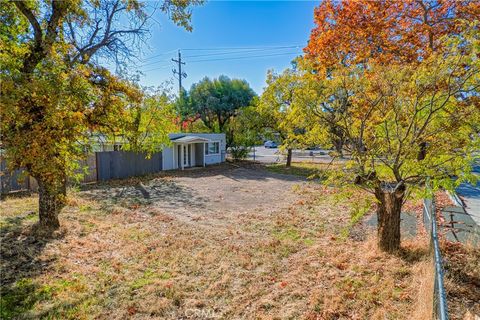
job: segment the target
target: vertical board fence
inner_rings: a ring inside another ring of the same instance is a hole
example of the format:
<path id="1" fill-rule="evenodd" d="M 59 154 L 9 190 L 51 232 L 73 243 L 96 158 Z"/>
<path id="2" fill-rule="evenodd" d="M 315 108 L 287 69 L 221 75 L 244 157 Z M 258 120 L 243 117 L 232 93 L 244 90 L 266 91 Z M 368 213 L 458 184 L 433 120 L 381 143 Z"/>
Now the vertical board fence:
<path id="1" fill-rule="evenodd" d="M 0 168 L 1 172 L 0 177 L 0 194 L 6 194 L 11 192 L 24 191 L 30 189 L 30 179 L 28 175 L 25 175 L 23 170 L 19 169 L 12 171 L 8 171 L 6 161 L 2 159 L 0 163 Z"/>
<path id="2" fill-rule="evenodd" d="M 110 151 L 108 152 L 97 152 L 96 155 L 97 179 L 100 181 L 104 181 L 114 179 L 118 179 L 144 175 L 158 172 L 162 170 L 162 152 L 153 153 L 147 160 L 145 153 L 140 153 L 121 151 Z"/>
<path id="3" fill-rule="evenodd" d="M 434 268 L 434 295 L 433 299 L 434 303 L 433 310 L 433 319 L 448 320 L 448 311 L 446 297 L 446 292 L 444 287 L 443 278 L 444 273 L 443 268 L 442 259 L 440 251 L 437 228 L 436 216 L 436 212 L 434 200 L 430 199 L 424 199 L 423 206 L 423 222 L 426 230 L 430 237 L 431 246 L 430 247 L 433 252 Z"/>
<path id="4" fill-rule="evenodd" d="M 145 175 L 162 171 L 162 152 L 153 153 L 148 159 L 147 154 L 124 151 L 108 151 L 106 152 L 98 152 L 89 155 L 83 160 L 79 160 L 79 169 L 75 172 L 84 174 L 80 182 L 85 183 L 115 179 L 119 179 Z M 21 191 L 37 191 L 37 185 L 35 179 L 25 174 L 24 170 L 20 169 L 12 171 L 7 170 L 6 160 L 0 161 L 0 194 L 6 194 Z"/>
<path id="5" fill-rule="evenodd" d="M 85 159 L 79 161 L 79 165 L 80 169 L 78 171 L 84 174 L 81 182 L 86 183 L 94 182 L 97 181 L 97 166 L 96 155 L 94 152 L 93 154 L 89 154 Z"/>

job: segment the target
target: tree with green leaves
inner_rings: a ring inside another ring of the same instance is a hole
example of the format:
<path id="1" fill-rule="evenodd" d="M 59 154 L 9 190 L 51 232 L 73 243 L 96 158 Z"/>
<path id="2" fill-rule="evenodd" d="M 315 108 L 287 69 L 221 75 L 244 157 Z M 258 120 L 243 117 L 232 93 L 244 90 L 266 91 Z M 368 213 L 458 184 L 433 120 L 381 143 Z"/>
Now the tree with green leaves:
<path id="1" fill-rule="evenodd" d="M 149 154 L 160 151 L 164 147 L 170 144 L 169 133 L 175 132 L 176 128 L 176 114 L 173 99 L 168 90 L 164 88 L 159 88 L 151 90 L 144 88 L 143 91 L 144 94 L 141 102 L 133 104 L 127 111 L 125 115 L 121 120 L 122 125 L 116 135 L 120 137 L 124 143 L 121 149 L 142 152 Z"/>
<path id="2" fill-rule="evenodd" d="M 233 138 L 232 133 L 226 130 L 231 119 L 235 117 L 238 113 L 239 109 L 249 106 L 252 100 L 256 95 L 245 80 L 235 79 L 231 79 L 223 75 L 218 78 L 212 80 L 207 77 L 197 83 L 192 85 L 187 95 L 183 95 L 183 100 L 181 104 L 182 116 L 188 115 L 193 116 L 198 115 L 206 127 L 212 132 L 225 132 L 227 135 L 227 145 L 230 146 Z"/>
<path id="3" fill-rule="evenodd" d="M 285 70 L 281 74 L 277 74 L 272 71 L 267 72 L 267 85 L 260 99 L 257 109 L 257 111 L 262 122 L 262 126 L 271 133 L 277 133 L 281 140 L 281 148 L 287 150 L 287 155 L 286 166 L 290 167 L 292 158 L 292 148 L 303 146 L 306 120 L 298 110 L 303 110 L 298 105 L 306 101 L 300 98 L 301 88 L 302 84 L 301 79 L 301 74 L 296 70 L 290 68 Z"/>
<path id="4" fill-rule="evenodd" d="M 341 181 L 355 184 L 373 193 L 377 201 L 378 231 L 378 246 L 386 252 L 394 252 L 400 248 L 400 216 L 403 204 L 412 192 L 425 192 L 425 181 L 430 179 L 433 190 L 440 188 L 452 189 L 463 181 L 474 179 L 470 172 L 475 153 L 480 147 L 474 124 L 480 122 L 480 40 L 478 36 L 479 23 L 475 22 L 467 26 L 462 33 L 442 38 L 444 48 L 421 60 L 408 63 L 391 63 L 387 65 L 373 61 L 367 63 L 335 66 L 324 78 L 318 77 L 318 88 L 323 91 L 316 105 L 308 105 L 310 115 L 321 114 L 331 101 L 332 92 L 345 92 L 345 110 L 335 118 L 335 124 L 344 134 L 346 139 L 345 148 L 351 156 L 345 171 L 339 171 L 332 175 L 331 181 L 337 183 Z M 316 129 L 317 134 L 330 135 L 328 127 Z"/>
<path id="5" fill-rule="evenodd" d="M 58 0 L 48 1 L 33 0 L 0 2 L 0 80 L 2 84 L 0 97 L 1 135 L 2 148 L 10 169 L 23 168 L 39 182 L 39 224 L 42 230 L 48 231 L 59 227 L 58 216 L 65 203 L 67 177 L 74 171 L 76 162 L 85 153 L 84 146 L 88 146 L 88 137 L 90 132 L 105 131 L 115 133 L 124 125 L 121 121 L 142 98 L 142 92 L 137 86 L 110 73 L 102 64 L 112 62 L 120 69 L 126 66 L 147 34 L 150 15 L 145 3 L 133 0 L 98 1 Z M 160 10 L 168 14 L 174 22 L 189 29 L 190 5 L 200 3 L 196 0 L 178 1 L 174 0 L 160 3 Z"/>
<path id="6" fill-rule="evenodd" d="M 228 131 L 232 133 L 233 138 L 230 147 L 231 154 L 234 159 L 243 159 L 247 158 L 248 154 L 256 144 L 261 143 L 261 139 L 264 128 L 259 114 L 257 108 L 259 99 L 256 96 L 252 101 L 251 106 L 245 107 L 240 109 L 236 117 L 232 119 L 228 125 Z"/>
<path id="7" fill-rule="evenodd" d="M 297 92 L 300 108 L 296 108 L 294 112 L 301 112 L 298 116 L 305 120 L 307 129 L 303 142 L 308 145 L 321 145 L 327 148 L 332 148 L 336 151 L 330 154 L 335 157 L 343 158 L 346 139 L 345 133 L 342 126 L 338 125 L 339 121 L 348 108 L 350 92 L 346 91 L 343 85 L 331 85 L 335 79 L 327 79 L 316 73 L 311 67 L 308 60 L 303 60 L 300 64 L 301 71 L 300 84 Z M 330 80 L 327 85 L 326 80 Z"/>

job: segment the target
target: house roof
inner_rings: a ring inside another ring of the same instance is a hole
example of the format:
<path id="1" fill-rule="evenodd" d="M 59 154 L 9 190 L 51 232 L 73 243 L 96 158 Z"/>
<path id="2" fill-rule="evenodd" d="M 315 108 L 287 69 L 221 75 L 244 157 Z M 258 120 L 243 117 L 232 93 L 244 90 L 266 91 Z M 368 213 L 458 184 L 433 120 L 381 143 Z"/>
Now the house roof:
<path id="1" fill-rule="evenodd" d="M 189 136 L 184 136 L 176 138 L 172 138 L 171 141 L 177 143 L 203 143 L 212 141 L 210 140 L 209 139 L 197 136 L 187 135 Z"/>

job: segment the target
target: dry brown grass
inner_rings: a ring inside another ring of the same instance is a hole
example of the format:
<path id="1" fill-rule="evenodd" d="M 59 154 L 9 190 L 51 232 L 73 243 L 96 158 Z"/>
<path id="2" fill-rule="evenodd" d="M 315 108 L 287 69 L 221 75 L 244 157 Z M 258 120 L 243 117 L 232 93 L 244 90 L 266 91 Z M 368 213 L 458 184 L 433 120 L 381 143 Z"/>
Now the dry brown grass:
<path id="1" fill-rule="evenodd" d="M 445 287 L 447 292 L 449 312 L 451 319 L 475 319 L 480 317 L 480 247 L 471 245 L 464 245 L 456 243 L 446 242 L 441 244 L 445 268 Z"/>
<path id="2" fill-rule="evenodd" d="M 251 208 L 243 212 L 222 215 L 220 224 L 217 214 L 200 213 L 190 220 L 154 205 L 112 206 L 105 208 L 104 204 L 83 198 L 81 193 L 75 194 L 61 216 L 62 228 L 51 239 L 37 240 L 30 235 L 32 220 L 9 221 L 0 236 L 8 252 L 2 257 L 3 317 L 22 317 L 66 319 L 204 319 L 211 318 L 234 319 L 397 319 L 424 319 L 430 301 L 417 299 L 431 289 L 425 279 L 428 273 L 427 243 L 421 238 L 404 241 L 402 252 L 395 256 L 387 255 L 377 250 L 372 230 L 366 229 L 367 235 L 363 240 L 343 235 L 345 228 L 351 228 L 351 205 L 366 195 L 354 194 L 345 202 L 336 202 L 336 191 L 309 182 L 285 191 L 296 195 L 286 207 Z M 13 210 L 20 203 L 8 201 L 5 205 Z M 419 316 L 417 306 L 423 312 Z"/>
<path id="3" fill-rule="evenodd" d="M 19 196 L 13 197 L 8 197 L 5 199 L 0 200 L 0 218 L 13 217 L 31 212 L 38 212 L 38 195 L 30 195 L 32 196 L 17 197 Z"/>
<path id="4" fill-rule="evenodd" d="M 415 276 L 413 277 L 414 287 L 418 288 L 416 299 L 413 305 L 412 310 L 416 311 L 412 313 L 412 320 L 427 320 L 432 319 L 433 298 L 434 286 L 434 272 L 433 263 L 432 259 L 427 259 L 421 262 L 414 266 L 412 271 Z"/>

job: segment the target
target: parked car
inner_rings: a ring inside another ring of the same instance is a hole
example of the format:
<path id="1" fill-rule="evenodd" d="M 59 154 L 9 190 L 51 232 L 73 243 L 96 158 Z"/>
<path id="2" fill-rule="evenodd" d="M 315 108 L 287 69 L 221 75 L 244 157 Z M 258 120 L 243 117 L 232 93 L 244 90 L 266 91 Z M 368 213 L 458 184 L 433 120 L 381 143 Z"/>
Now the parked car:
<path id="1" fill-rule="evenodd" d="M 264 145 L 265 148 L 277 148 L 278 146 L 276 142 L 268 140 L 268 141 L 265 142 Z"/>

